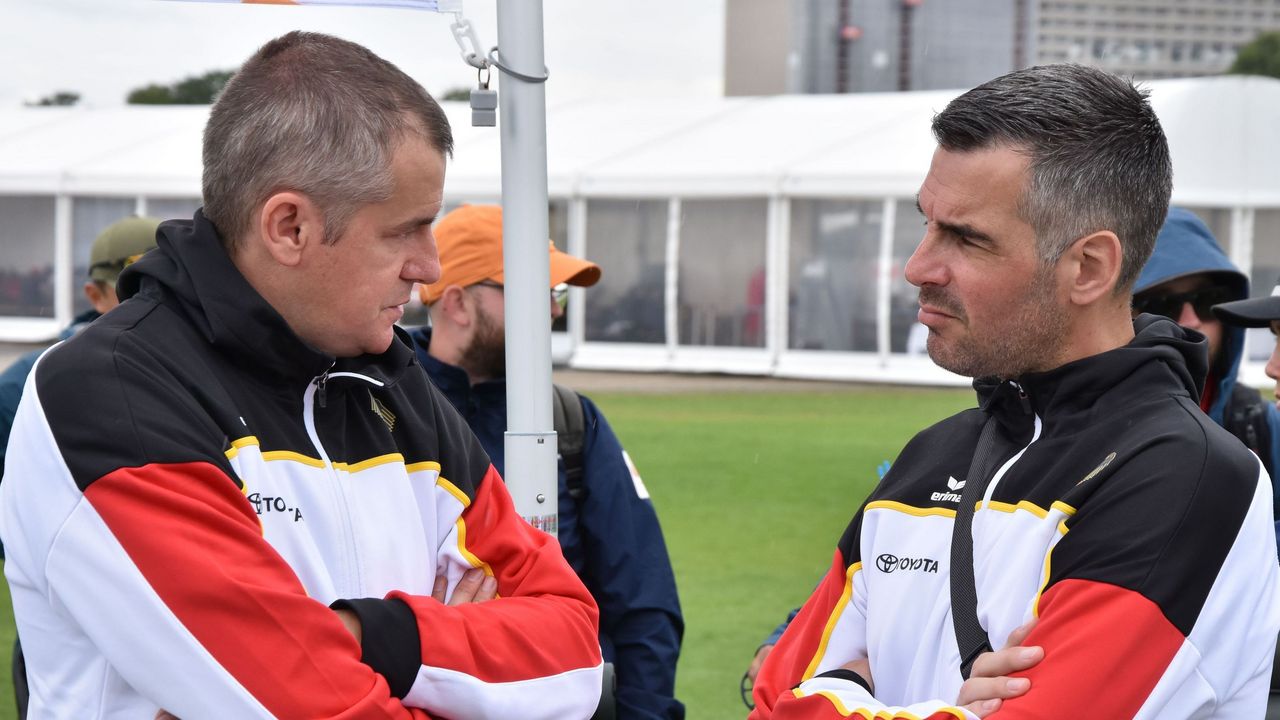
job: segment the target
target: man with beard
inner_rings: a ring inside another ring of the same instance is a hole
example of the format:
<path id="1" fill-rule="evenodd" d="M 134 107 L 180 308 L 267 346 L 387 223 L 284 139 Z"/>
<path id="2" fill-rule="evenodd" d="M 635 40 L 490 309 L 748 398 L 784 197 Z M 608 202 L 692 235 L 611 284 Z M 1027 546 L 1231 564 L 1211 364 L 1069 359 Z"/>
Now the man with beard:
<path id="1" fill-rule="evenodd" d="M 1009 73 L 955 98 L 932 122 L 938 148 L 916 199 L 926 230 L 904 273 L 919 290 L 920 320 L 929 330 L 928 353 L 939 366 L 975 378 L 979 404 L 919 433 L 905 448 L 841 537 L 829 571 L 765 661 L 755 685 L 755 718 L 928 717 L 1259 718 L 1264 712 L 1280 615 L 1280 569 L 1275 561 L 1270 482 L 1258 459 L 1199 410 L 1206 369 L 1204 339 L 1164 317 L 1130 315 L 1130 293 L 1167 212 L 1172 172 L 1164 132 L 1143 94 L 1126 81 L 1082 65 L 1048 65 Z"/>
<path id="2" fill-rule="evenodd" d="M 553 396 L 557 416 L 566 417 L 577 411 L 581 421 L 561 429 L 561 456 L 558 471 L 559 542 L 568 561 L 595 598 L 601 610 L 600 641 L 605 661 L 615 664 L 617 716 L 623 719 L 683 718 L 684 706 L 674 698 L 674 679 L 684 625 L 673 573 L 653 504 L 635 467 L 597 406 L 589 399 L 557 385 Z M 506 407 L 502 213 L 498 206 L 474 205 L 458 208 L 441 219 L 434 229 L 441 265 L 440 280 L 421 288 L 421 298 L 429 307 L 431 327 L 411 331 L 419 360 L 435 384 L 463 416 L 500 472 L 503 468 Z M 567 285 L 586 287 L 597 283 L 602 271 L 595 264 L 563 253 L 550 244 L 550 322 L 563 315 Z M 576 434 L 570 450 L 563 441 Z"/>

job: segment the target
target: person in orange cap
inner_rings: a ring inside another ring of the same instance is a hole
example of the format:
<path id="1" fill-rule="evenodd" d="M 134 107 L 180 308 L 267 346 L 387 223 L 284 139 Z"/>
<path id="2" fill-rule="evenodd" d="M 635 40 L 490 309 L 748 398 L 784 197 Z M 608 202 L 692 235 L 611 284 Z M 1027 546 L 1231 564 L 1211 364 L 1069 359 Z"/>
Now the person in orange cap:
<path id="1" fill-rule="evenodd" d="M 637 470 L 597 406 L 588 398 L 558 386 L 553 396 L 560 440 L 559 489 L 559 539 L 566 558 L 600 606 L 600 640 L 605 660 L 615 666 L 617 715 L 619 719 L 683 718 L 684 706 L 674 698 L 674 679 L 683 631 L 683 621 L 673 572 L 653 504 Z M 471 204 L 448 213 L 434 228 L 441 268 L 439 281 L 420 287 L 421 298 L 429 307 L 431 326 L 410 331 L 418 357 L 434 383 L 464 417 L 499 472 L 503 472 L 506 417 L 504 282 L 501 207 Z M 549 322 L 564 314 L 567 285 L 590 287 L 601 278 L 599 266 L 560 251 L 550 244 Z"/>

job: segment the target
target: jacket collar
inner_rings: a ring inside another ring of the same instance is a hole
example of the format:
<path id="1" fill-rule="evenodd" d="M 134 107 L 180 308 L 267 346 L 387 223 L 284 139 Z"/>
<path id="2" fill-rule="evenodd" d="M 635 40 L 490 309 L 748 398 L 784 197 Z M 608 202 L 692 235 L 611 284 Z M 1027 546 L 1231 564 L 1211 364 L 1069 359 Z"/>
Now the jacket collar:
<path id="1" fill-rule="evenodd" d="M 1011 380 L 991 378 L 975 379 L 974 384 L 982 410 L 1015 427 L 1022 426 L 1033 412 L 1042 418 L 1089 410 L 1104 395 L 1151 367 L 1162 364 L 1169 371 L 1155 375 L 1143 375 L 1151 385 L 1151 391 L 1182 392 L 1198 403 L 1207 372 L 1207 340 L 1198 333 L 1183 328 L 1167 318 L 1143 314 L 1134 320 L 1135 338 L 1125 346 L 1074 361 L 1045 372 L 1028 374 Z"/>
<path id="2" fill-rule="evenodd" d="M 253 288 L 231 261 L 213 224 L 198 210 L 191 221 L 170 220 L 159 225 L 156 248 L 125 269 L 116 285 L 122 301 L 135 295 L 155 295 L 164 301 L 175 305 L 214 348 L 258 373 L 265 373 L 282 379 L 307 381 L 331 368 L 371 375 L 385 384 L 393 384 L 413 361 L 413 354 L 405 344 L 408 337 L 398 330 L 388 352 L 339 360 L 308 345 L 294 333 L 282 316 Z"/>

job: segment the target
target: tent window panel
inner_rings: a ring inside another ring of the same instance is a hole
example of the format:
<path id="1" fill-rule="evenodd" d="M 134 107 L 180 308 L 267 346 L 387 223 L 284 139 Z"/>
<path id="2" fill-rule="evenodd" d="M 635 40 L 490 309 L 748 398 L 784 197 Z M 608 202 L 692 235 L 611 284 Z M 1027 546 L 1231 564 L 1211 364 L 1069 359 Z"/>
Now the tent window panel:
<path id="1" fill-rule="evenodd" d="M 685 200 L 681 203 L 679 265 L 678 310 L 679 344 L 688 346 L 763 347 L 765 343 L 765 315 L 767 203 L 764 199 L 735 199 L 731 200 Z"/>
<path id="2" fill-rule="evenodd" d="M 1280 285 L 1280 209 L 1257 209 L 1254 216 L 1252 269 L 1250 279 L 1251 297 L 1268 296 L 1276 285 Z M 1249 329 L 1246 338 L 1246 355 L 1249 360 L 1266 362 L 1275 346 L 1276 339 L 1267 328 Z"/>
<path id="3" fill-rule="evenodd" d="M 133 198 L 103 197 L 74 197 L 72 201 L 72 212 L 73 314 L 78 315 L 90 309 L 89 302 L 79 287 L 88 280 L 90 254 L 93 242 L 102 231 L 116 221 L 133 215 L 137 204 Z"/>
<path id="4" fill-rule="evenodd" d="M 0 272 L 0 316 L 54 318 L 54 243 L 55 199 L 50 196 L 0 196 Z"/>
<path id="5" fill-rule="evenodd" d="M 666 343 L 665 324 L 665 253 L 669 202 L 665 200 L 590 200 L 587 204 L 586 237 L 586 257 L 602 266 L 602 279 L 585 293 L 585 337 L 587 341 L 662 344 Z"/>
<path id="6" fill-rule="evenodd" d="M 905 279 L 905 265 L 925 235 L 924 219 L 916 209 L 914 199 L 896 199 L 896 209 L 890 273 L 890 352 L 895 353 L 905 353 L 909 355 L 926 355 L 927 328 L 918 322 L 918 289 Z"/>
<path id="7" fill-rule="evenodd" d="M 798 200 L 792 200 L 790 236 L 790 296 L 788 300 L 789 326 L 788 348 L 796 349 L 875 352 L 877 344 L 876 318 L 877 270 L 884 203 L 880 200 Z"/>
<path id="8" fill-rule="evenodd" d="M 147 215 L 162 220 L 174 219 L 187 220 L 192 218 L 196 210 L 202 206 L 202 198 L 194 197 L 179 198 L 175 197 L 166 197 L 164 198 L 147 198 Z"/>
<path id="9" fill-rule="evenodd" d="M 1221 248 L 1229 257 L 1231 253 L 1231 228 L 1232 210 L 1228 208 L 1220 208 L 1186 206 L 1186 208 L 1198 216 L 1208 227 Z"/>

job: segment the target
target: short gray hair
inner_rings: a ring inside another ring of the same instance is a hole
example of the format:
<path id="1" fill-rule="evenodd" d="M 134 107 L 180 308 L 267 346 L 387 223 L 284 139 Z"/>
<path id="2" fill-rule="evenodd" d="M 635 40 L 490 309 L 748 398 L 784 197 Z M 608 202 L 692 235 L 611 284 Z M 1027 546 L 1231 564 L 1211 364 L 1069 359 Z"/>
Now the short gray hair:
<path id="1" fill-rule="evenodd" d="M 943 150 L 962 152 L 1004 145 L 1029 156 L 1030 181 L 1019 203 L 1021 215 L 1036 231 L 1040 260 L 1047 265 L 1056 262 L 1074 241 L 1096 231 L 1115 231 L 1124 251 L 1116 292 L 1127 294 L 1153 249 L 1155 239 L 1167 213 L 1172 184 L 1172 165 L 1165 136 L 1146 95 L 1129 81 L 1097 69 L 1073 64 L 1056 64 L 1015 71 L 978 86 L 952 101 L 933 121 L 933 132 Z"/>
<path id="2" fill-rule="evenodd" d="M 289 189 L 314 199 L 324 213 L 325 241 L 336 242 L 359 207 L 388 199 L 392 193 L 391 154 L 396 143 L 408 133 L 416 133 L 444 155 L 452 155 L 453 141 L 448 120 L 438 103 L 411 77 L 360 45 L 331 36 L 295 31 L 273 40 L 258 50 L 226 85 L 212 109 L 203 140 L 203 212 L 218 230 L 228 251 L 251 230 L 256 210 L 274 193 Z"/>

